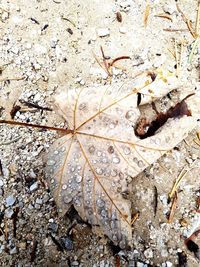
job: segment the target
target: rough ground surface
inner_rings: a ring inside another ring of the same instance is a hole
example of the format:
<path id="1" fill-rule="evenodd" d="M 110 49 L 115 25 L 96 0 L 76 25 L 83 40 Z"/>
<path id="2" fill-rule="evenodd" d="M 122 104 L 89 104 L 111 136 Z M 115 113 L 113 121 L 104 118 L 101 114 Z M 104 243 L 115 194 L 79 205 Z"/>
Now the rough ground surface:
<path id="1" fill-rule="evenodd" d="M 113 68 L 113 80 L 126 81 L 142 71 L 162 66 L 173 72 L 176 63 L 173 56 L 169 51 L 174 51 L 174 37 L 177 43 L 183 42 L 182 63 L 180 73 L 180 84 L 179 91 L 184 94 L 196 90 L 199 94 L 199 49 L 194 56 L 191 64 L 187 63 L 193 39 L 175 6 L 176 1 L 150 0 L 150 14 L 146 29 L 144 25 L 145 1 L 110 0 L 102 1 L 26 0 L 0 1 L 0 64 L 1 68 L 0 85 L 0 117 L 10 119 L 10 112 L 15 104 L 23 107 L 15 114 L 14 119 L 19 121 L 63 127 L 65 123 L 52 111 L 43 111 L 25 106 L 19 100 L 31 102 L 43 107 L 52 107 L 53 96 L 64 87 L 77 87 L 109 83 L 107 75 L 95 60 L 94 54 L 101 59 L 100 46 L 102 44 L 106 56 L 113 58 L 126 55 L 132 58 L 115 64 L 125 69 Z M 106 237 L 100 237 L 91 231 L 90 226 L 78 222 L 71 230 L 72 216 L 59 218 L 51 195 L 46 186 L 43 170 L 42 155 L 58 136 L 54 132 L 7 126 L 0 126 L 0 157 L 2 168 L 0 179 L 0 266 L 117 266 L 117 260 Z M 134 179 L 132 196 L 133 212 L 139 211 L 140 215 L 133 227 L 133 251 L 120 251 L 121 266 L 160 266 L 165 267 L 178 266 L 178 253 L 186 251 L 188 259 L 188 266 L 199 266 L 198 259 L 184 246 L 184 239 L 194 232 L 200 226 L 198 214 L 193 211 L 197 209 L 197 201 L 199 194 L 200 147 L 193 141 L 197 139 L 195 130 L 189 137 L 173 150 L 144 172 Z M 167 198 L 175 180 L 183 167 L 188 167 L 190 170 L 181 182 L 178 192 L 178 206 L 171 224 L 166 223 L 171 204 L 167 204 Z M 198 0 L 181 0 L 180 6 L 189 19 L 195 22 Z M 164 98 L 161 105 L 162 110 L 166 110 L 166 104 L 173 104 L 177 97 L 171 99 Z M 155 185 L 158 193 L 158 208 L 154 216 L 154 197 Z M 153 16 L 167 11 L 174 21 Z M 122 13 L 122 23 L 118 22 L 116 18 L 117 10 Z M 179 32 L 162 31 L 167 28 L 184 30 Z M 98 36 L 108 34 L 104 37 Z"/>

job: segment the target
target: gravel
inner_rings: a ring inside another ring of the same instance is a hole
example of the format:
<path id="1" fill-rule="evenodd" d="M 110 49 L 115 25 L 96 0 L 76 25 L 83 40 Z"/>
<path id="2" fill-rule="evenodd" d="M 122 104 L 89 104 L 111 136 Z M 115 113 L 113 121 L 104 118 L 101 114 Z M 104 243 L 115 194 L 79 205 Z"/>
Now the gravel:
<path id="1" fill-rule="evenodd" d="M 198 255 L 189 252 L 183 241 L 200 227 L 199 216 L 195 212 L 199 195 L 199 166 L 200 152 L 199 147 L 194 141 L 198 141 L 195 131 L 173 150 L 134 179 L 132 192 L 130 196 L 134 215 L 139 211 L 139 216 L 133 227 L 133 249 L 120 251 L 113 247 L 107 238 L 97 228 L 93 233 L 89 225 L 85 224 L 74 213 L 60 217 L 51 194 L 46 184 L 43 168 L 43 156 L 55 140 L 59 137 L 56 132 L 4 125 L 0 125 L 0 266 L 49 266 L 112 267 L 116 266 L 116 252 L 120 259 L 120 266 L 129 267 L 133 266 L 142 267 L 153 266 L 170 267 L 177 266 L 179 253 L 186 253 L 188 266 L 199 267 Z M 77 5 L 77 1 L 47 0 L 33 2 L 28 0 L 8 1 L 2 0 L 0 10 L 0 24 L 1 28 L 0 47 L 0 118 L 11 120 L 10 112 L 16 104 L 22 108 L 15 113 L 13 119 L 24 122 L 61 127 L 66 127 L 66 123 L 55 112 L 26 106 L 22 102 L 24 101 L 53 109 L 53 98 L 56 93 L 67 88 L 110 84 L 111 80 L 106 70 L 99 66 L 95 58 L 103 64 L 100 45 L 108 58 L 112 59 L 122 56 L 128 56 L 132 59 L 114 62 L 112 82 L 125 82 L 144 71 L 162 67 L 169 71 L 176 71 L 176 63 L 173 55 L 175 38 L 177 43 L 184 43 L 181 70 L 181 84 L 178 88 L 178 95 L 187 94 L 195 89 L 200 95 L 199 76 L 199 48 L 194 54 L 192 64 L 187 63 L 194 40 L 188 31 L 178 32 L 168 32 L 163 29 L 187 29 L 176 7 L 176 1 L 150 1 L 150 13 L 146 28 L 144 26 L 145 1 L 119 0 L 96 1 L 84 0 Z M 195 166 L 181 181 L 178 191 L 178 201 L 173 221 L 170 225 L 167 220 L 171 206 L 168 197 L 175 180 L 185 166 L 189 168 L 195 160 Z M 195 23 L 197 1 L 186 0 L 179 3 L 187 17 Z M 165 111 L 167 104 L 177 102 L 178 98 L 172 93 L 157 107 Z M 164 12 L 171 16 L 172 20 L 154 16 Z M 122 22 L 117 21 L 115 12 L 122 12 Z M 157 190 L 157 210 L 155 214 L 155 186 Z M 198 238 L 194 241 L 200 246 Z"/>

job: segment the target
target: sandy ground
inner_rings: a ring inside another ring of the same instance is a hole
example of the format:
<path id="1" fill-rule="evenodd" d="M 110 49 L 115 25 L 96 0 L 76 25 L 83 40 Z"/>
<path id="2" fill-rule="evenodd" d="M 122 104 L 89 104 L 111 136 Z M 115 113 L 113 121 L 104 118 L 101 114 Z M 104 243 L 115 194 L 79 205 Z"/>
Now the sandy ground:
<path id="1" fill-rule="evenodd" d="M 65 122 L 54 112 L 26 106 L 23 101 L 34 103 L 41 107 L 53 108 L 53 96 L 59 91 L 67 87 L 95 86 L 99 84 L 106 84 L 110 82 L 108 75 L 97 62 L 95 57 L 102 59 L 100 49 L 102 45 L 105 55 L 113 59 L 122 56 L 129 56 L 130 60 L 119 61 L 113 69 L 113 81 L 126 81 L 143 71 L 160 67 L 172 71 L 177 71 L 177 66 L 174 58 L 175 42 L 178 46 L 178 54 L 182 43 L 182 53 L 180 71 L 180 94 L 195 90 L 199 95 L 199 49 L 196 49 L 191 64 L 187 63 L 194 40 L 176 7 L 176 1 L 150 0 L 150 11 L 146 28 L 144 22 L 145 1 L 110 0 L 96 1 L 32 0 L 5 1 L 1 0 L 0 6 L 0 118 L 11 119 L 11 111 L 16 104 L 22 108 L 13 115 L 15 120 L 39 124 L 63 127 Z M 43 169 L 42 155 L 58 136 L 53 132 L 20 127 L 13 127 L 2 125 L 0 129 L 0 157 L 2 168 L 0 179 L 0 266 L 101 266 L 160 266 L 164 267 L 177 266 L 199 266 L 198 258 L 184 246 L 184 239 L 200 227 L 199 215 L 193 211 L 198 209 L 197 201 L 199 194 L 199 161 L 200 151 L 195 130 L 180 144 L 169 153 L 134 179 L 132 196 L 133 212 L 141 212 L 134 225 L 133 238 L 133 249 L 129 251 L 119 251 L 119 256 L 114 256 L 115 252 L 106 237 L 96 235 L 88 225 L 82 223 L 74 216 L 59 217 L 51 194 L 46 185 Z M 184 167 L 190 169 L 179 186 L 177 207 L 172 223 L 166 223 L 171 204 L 166 201 L 175 180 Z M 195 23 L 198 0 L 181 0 L 178 4 L 194 25 Z M 179 265 L 177 256 L 184 251 L 187 255 L 188 265 Z M 154 215 L 155 187 L 158 195 L 157 211 Z M 122 22 L 117 21 L 116 12 L 121 12 Z M 154 16 L 163 13 L 169 17 L 158 17 Z M 78 221 L 72 229 L 71 225 L 74 220 Z M 165 98 L 163 103 L 167 101 L 173 101 Z M 175 32 L 171 29 L 182 29 Z M 173 31 L 164 31 L 169 28 Z M 195 242 L 200 244 L 198 238 Z"/>

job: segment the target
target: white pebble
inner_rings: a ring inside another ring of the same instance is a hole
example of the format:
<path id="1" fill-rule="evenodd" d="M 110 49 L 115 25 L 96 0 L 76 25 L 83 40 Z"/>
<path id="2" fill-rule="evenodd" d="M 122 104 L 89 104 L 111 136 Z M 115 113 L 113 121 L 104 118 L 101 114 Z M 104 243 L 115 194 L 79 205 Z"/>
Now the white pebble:
<path id="1" fill-rule="evenodd" d="M 120 27 L 119 30 L 120 33 L 125 34 L 127 31 L 128 30 L 124 27 Z"/>
<path id="2" fill-rule="evenodd" d="M 97 35 L 100 37 L 104 37 L 110 35 L 110 30 L 107 28 L 99 28 L 97 31 Z"/>

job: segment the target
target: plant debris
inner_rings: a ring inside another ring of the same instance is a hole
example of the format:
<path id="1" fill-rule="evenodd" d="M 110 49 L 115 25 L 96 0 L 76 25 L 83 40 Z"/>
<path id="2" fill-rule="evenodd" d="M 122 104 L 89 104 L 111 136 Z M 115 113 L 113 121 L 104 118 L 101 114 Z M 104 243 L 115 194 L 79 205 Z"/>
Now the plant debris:
<path id="1" fill-rule="evenodd" d="M 180 102 L 178 103 L 173 107 L 172 107 L 165 113 L 162 112 L 158 113 L 156 119 L 151 122 L 147 121 L 147 119 L 145 118 L 140 119 L 136 126 L 135 131 L 136 137 L 137 135 L 140 139 L 144 139 L 148 137 L 152 136 L 166 123 L 168 119 L 173 118 L 177 118 L 181 117 L 185 115 L 187 116 L 191 116 L 192 115 L 190 110 L 189 110 L 185 100 L 195 94 L 191 94 L 186 97 Z"/>

